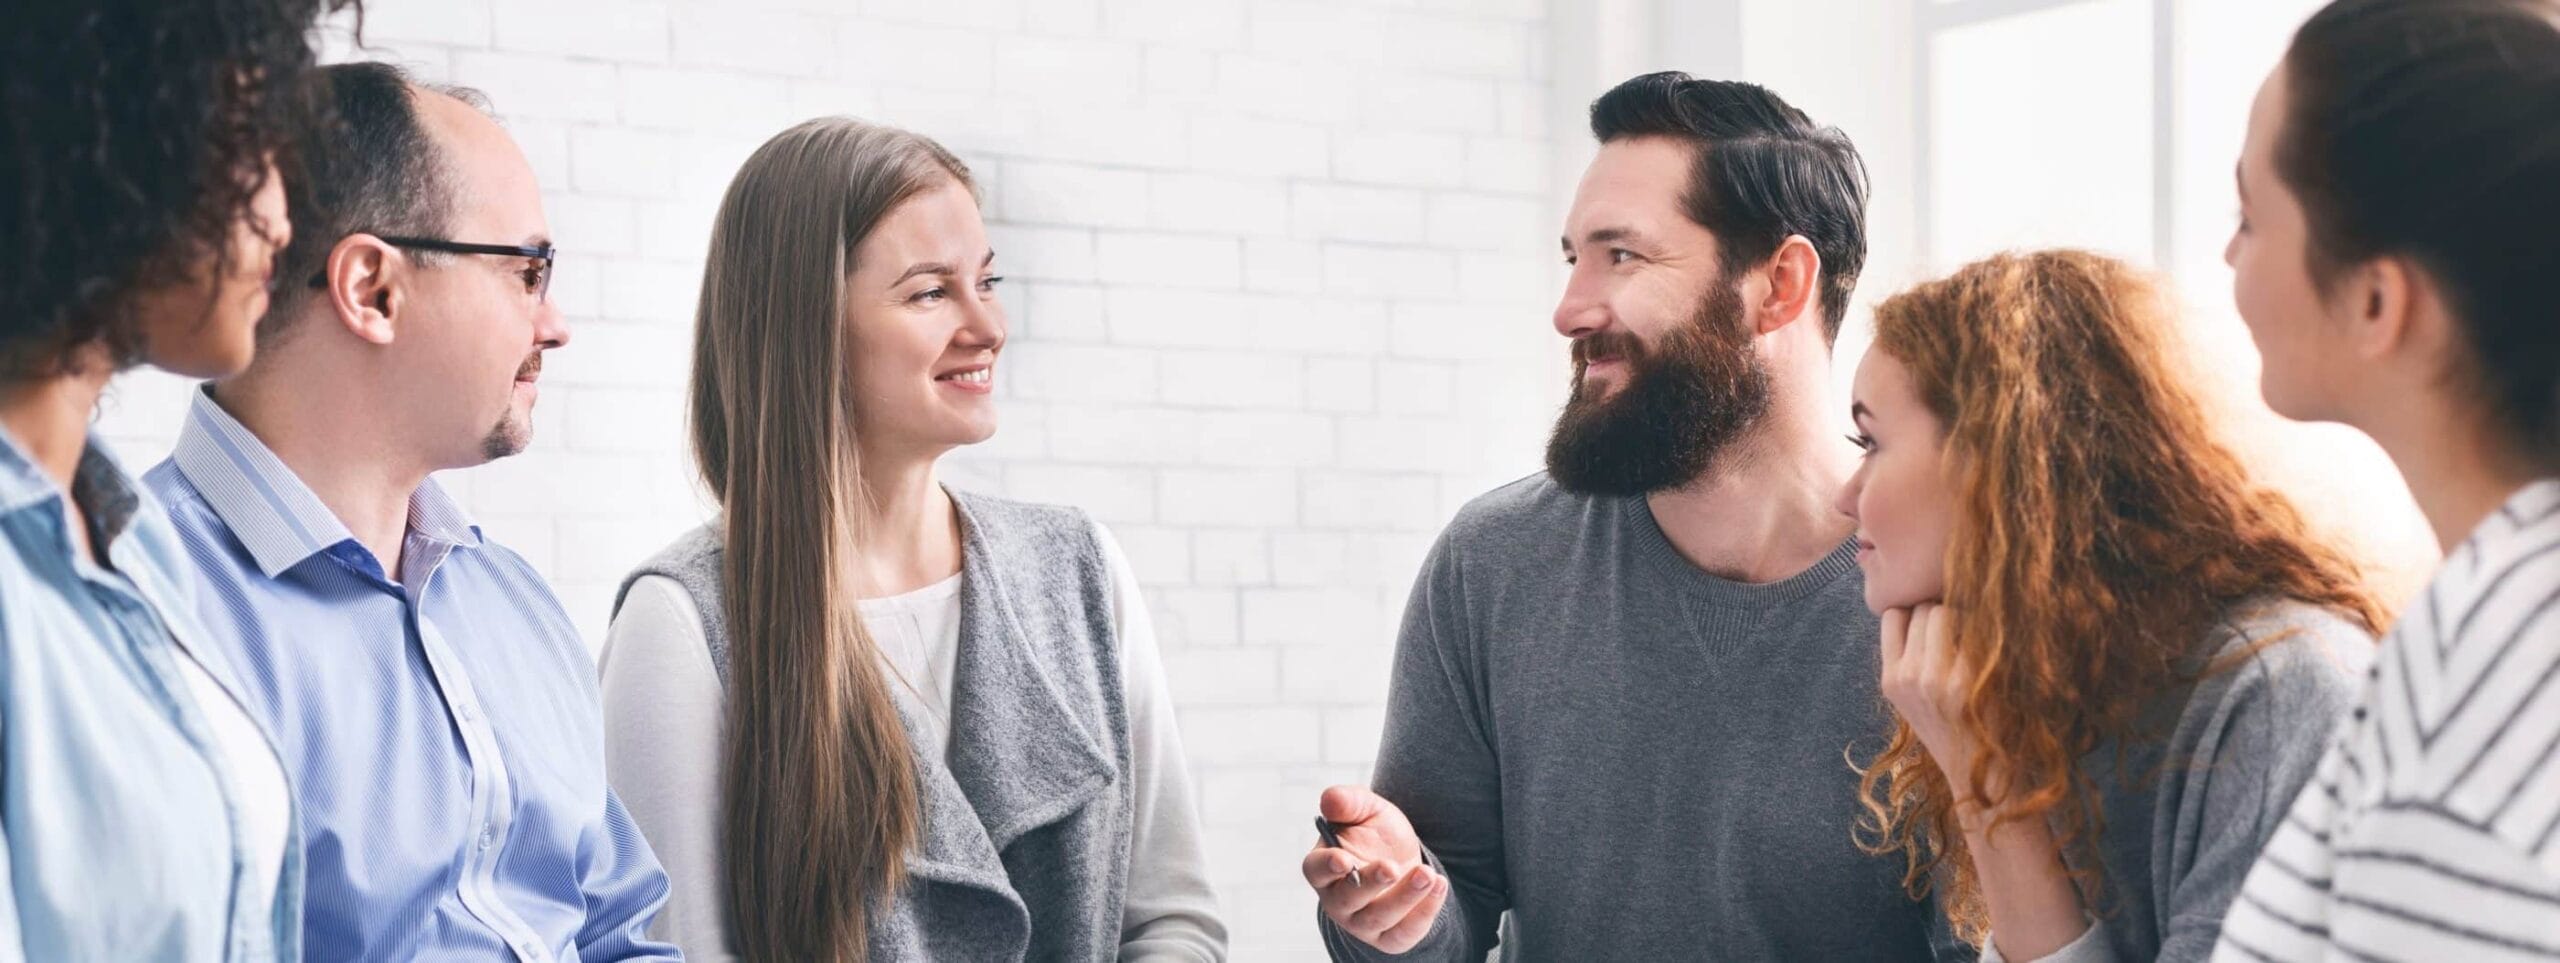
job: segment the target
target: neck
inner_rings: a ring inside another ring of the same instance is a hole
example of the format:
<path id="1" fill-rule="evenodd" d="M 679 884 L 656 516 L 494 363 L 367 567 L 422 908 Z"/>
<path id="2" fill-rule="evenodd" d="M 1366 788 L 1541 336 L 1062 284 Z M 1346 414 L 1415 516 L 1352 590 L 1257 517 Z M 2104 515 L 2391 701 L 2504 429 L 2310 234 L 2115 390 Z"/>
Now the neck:
<path id="1" fill-rule="evenodd" d="M 868 498 L 862 507 L 864 538 L 852 566 L 863 598 L 894 595 L 924 587 L 959 572 L 962 562 L 957 508 L 939 484 L 935 457 L 898 457 L 864 455 L 862 479 Z"/>
<path id="2" fill-rule="evenodd" d="M 32 458 L 38 469 L 68 492 L 87 442 L 89 424 L 113 370 L 103 349 L 83 350 L 66 373 L 0 383 L 0 426 Z"/>
<path id="3" fill-rule="evenodd" d="M 2475 414 L 2446 412 L 2441 402 L 2402 405 L 2366 429 L 2396 465 L 2436 537 L 2441 550 L 2449 553 L 2522 486 L 2553 475 L 2558 467 L 2526 456 L 2492 429 L 2488 420 Z"/>
<path id="4" fill-rule="evenodd" d="M 381 428 L 379 421 L 347 410 L 342 401 L 362 394 L 322 389 L 308 384 L 288 386 L 255 370 L 215 386 L 213 400 L 261 441 L 318 498 L 383 567 L 388 578 L 398 581 L 411 498 L 433 470 Z"/>
<path id="5" fill-rule="evenodd" d="M 1759 427 L 1718 458 L 1717 464 L 1689 485 L 1647 496 L 1651 511 L 1667 539 L 1689 562 L 1717 577 L 1753 584 L 1779 581 L 1812 567 L 1849 537 L 1854 524 L 1833 507 L 1839 491 L 1855 469 L 1848 446 L 1830 437 L 1830 427 L 1802 404 L 1778 404 Z"/>

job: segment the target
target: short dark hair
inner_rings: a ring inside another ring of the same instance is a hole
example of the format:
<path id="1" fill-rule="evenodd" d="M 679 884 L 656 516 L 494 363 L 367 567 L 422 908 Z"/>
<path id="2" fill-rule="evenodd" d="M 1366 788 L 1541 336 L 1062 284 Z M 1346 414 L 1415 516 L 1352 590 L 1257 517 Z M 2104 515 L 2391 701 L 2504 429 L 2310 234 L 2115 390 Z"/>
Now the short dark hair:
<path id="1" fill-rule="evenodd" d="M 321 135 L 309 138 L 305 164 L 308 173 L 292 204 L 294 235 L 279 267 L 280 277 L 290 280 L 258 327 L 262 344 L 280 334 L 311 292 L 300 282 L 323 273 L 329 253 L 346 236 L 357 233 L 439 238 L 449 231 L 456 196 L 446 157 L 420 120 L 418 94 L 421 89 L 452 96 L 485 110 L 485 98 L 468 88 L 422 84 L 401 67 L 381 62 L 355 62 L 321 68 L 322 84 L 333 110 Z M 413 251 L 411 257 L 432 258 L 435 252 Z"/>
<path id="2" fill-rule="evenodd" d="M 323 8 L 343 5 L 341 0 L 13 0 L 0 6 L 0 172 L 0 344 L 0 379 L 59 374 L 87 346 L 103 343 L 118 368 L 140 361 L 143 337 L 132 311 L 133 297 L 178 281 L 211 258 L 217 274 L 229 271 L 231 232 L 264 184 L 270 157 L 289 185 L 295 181 L 296 140 L 319 105 L 311 93 L 310 31 Z"/>
<path id="3" fill-rule="evenodd" d="M 1664 71 L 1630 79 L 1594 100 L 1589 111 L 1592 133 L 1603 144 L 1630 137 L 1667 136 L 1688 143 L 1694 154 L 1692 177 L 1681 201 L 1688 217 L 1717 236 L 1723 271 L 1729 276 L 1769 259 L 1789 235 L 1805 236 L 1819 256 L 1825 336 L 1835 340 L 1866 258 L 1865 215 L 1869 181 L 1862 159 L 1846 134 L 1818 123 L 1767 89 L 1750 83 L 1697 79 L 1679 71 Z"/>
<path id="4" fill-rule="evenodd" d="M 2302 204 L 2309 230 L 2308 270 L 2321 290 L 2330 292 L 2346 271 L 2380 256 L 2403 256 L 2418 264 L 2441 288 L 2468 344 L 2453 376 L 2477 384 L 2511 436 L 2542 458 L 2560 455 L 2560 248 L 2551 238 L 2560 217 L 2560 5 L 2540 0 L 2342 0 L 2319 10 L 2296 33 L 2284 63 L 2290 100 L 2275 147 L 2276 170 Z"/>

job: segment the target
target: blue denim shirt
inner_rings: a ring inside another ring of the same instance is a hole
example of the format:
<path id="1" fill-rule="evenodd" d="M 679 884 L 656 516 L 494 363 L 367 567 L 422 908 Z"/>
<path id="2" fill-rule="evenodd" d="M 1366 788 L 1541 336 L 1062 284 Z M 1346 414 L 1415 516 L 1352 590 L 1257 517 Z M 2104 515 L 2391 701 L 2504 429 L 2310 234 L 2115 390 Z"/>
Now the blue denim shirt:
<path id="1" fill-rule="evenodd" d="M 298 959 L 298 849 L 290 838 L 272 903 L 243 899 L 238 881 L 249 862 L 242 843 L 241 815 L 223 752 L 180 674 L 179 660 L 191 654 L 216 681 L 240 694 L 220 650 L 208 644 L 193 615 L 186 558 L 162 511 L 91 437 L 68 494 L 0 429 L 0 823 L 7 875 L 0 877 L 0 961 L 265 961 Z M 79 505 L 112 568 L 100 566 L 72 540 L 66 496 Z"/>
<path id="2" fill-rule="evenodd" d="M 605 780 L 600 701 L 592 658 L 550 588 L 523 558 L 488 539 L 431 479 L 412 496 L 398 580 L 261 440 L 199 390 L 172 456 L 147 475 L 205 577 L 197 611 L 238 666 L 251 709 L 273 732 L 292 774 L 307 856 L 303 943 L 314 958 L 572 961 L 677 958 L 676 949 L 644 935 L 669 892 L 659 864 Z"/>

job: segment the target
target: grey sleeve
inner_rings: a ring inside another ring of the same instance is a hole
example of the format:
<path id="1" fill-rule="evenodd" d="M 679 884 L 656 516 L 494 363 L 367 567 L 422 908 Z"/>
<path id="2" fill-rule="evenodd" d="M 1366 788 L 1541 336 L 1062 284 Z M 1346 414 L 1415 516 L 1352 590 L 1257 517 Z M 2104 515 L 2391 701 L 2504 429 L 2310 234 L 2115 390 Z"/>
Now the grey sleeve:
<path id="1" fill-rule="evenodd" d="M 1371 788 L 1403 810 L 1415 827 L 1430 861 L 1452 882 L 1451 893 L 1430 935 L 1405 955 L 1385 954 L 1350 936 L 1319 916 L 1325 944 L 1336 961 L 1482 961 L 1496 943 L 1495 928 L 1508 903 L 1498 765 L 1491 736 L 1487 683 L 1481 656 L 1470 631 L 1454 529 L 1444 534 L 1428 556 L 1407 605 L 1397 645 L 1384 729 Z"/>
<path id="2" fill-rule="evenodd" d="M 2202 765 L 2179 796 L 2177 858 L 2163 865 L 2173 874 L 2162 880 L 2160 963 L 2188 963 L 2211 958 L 2225 916 L 2246 876 L 2315 769 L 2337 723 L 2355 699 L 2354 681 L 2373 648 L 2371 638 L 2346 623 L 2327 616 L 2271 626 L 2261 621 L 2247 627 L 2253 637 L 2264 638 L 2261 629 L 2294 630 L 2294 635 L 2272 644 L 2217 679 L 2208 679 L 2188 708 L 2191 724 L 2196 713 L 2211 713 L 2183 744 Z"/>

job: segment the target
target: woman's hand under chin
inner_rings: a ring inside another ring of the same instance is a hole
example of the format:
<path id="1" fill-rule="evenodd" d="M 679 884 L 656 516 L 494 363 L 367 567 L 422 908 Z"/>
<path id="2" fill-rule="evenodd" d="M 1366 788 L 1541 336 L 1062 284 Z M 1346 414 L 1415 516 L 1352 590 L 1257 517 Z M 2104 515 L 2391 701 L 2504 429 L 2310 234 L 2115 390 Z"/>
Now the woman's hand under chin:
<path id="1" fill-rule="evenodd" d="M 1886 699 L 1913 730 L 1954 789 L 1960 810 L 1975 810 L 1979 803 L 1967 789 L 1979 745 L 1961 721 L 1967 694 L 1978 667 L 1953 644 L 1955 611 L 1938 602 L 1926 602 L 1906 608 L 1888 609 L 1881 617 L 1881 690 Z"/>

